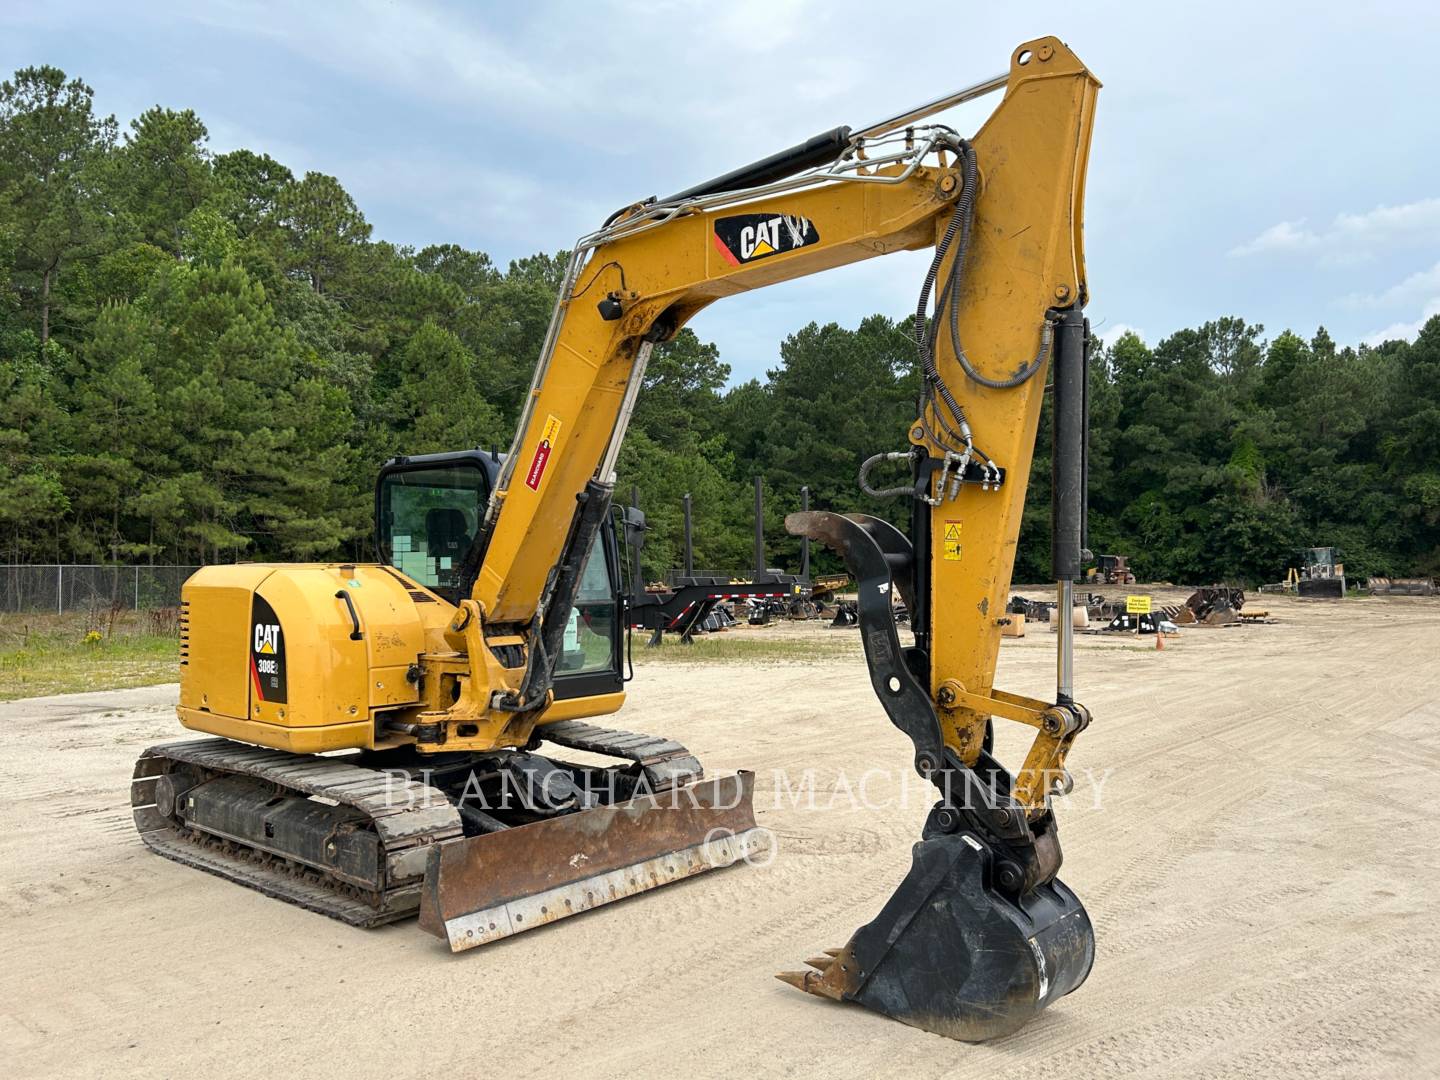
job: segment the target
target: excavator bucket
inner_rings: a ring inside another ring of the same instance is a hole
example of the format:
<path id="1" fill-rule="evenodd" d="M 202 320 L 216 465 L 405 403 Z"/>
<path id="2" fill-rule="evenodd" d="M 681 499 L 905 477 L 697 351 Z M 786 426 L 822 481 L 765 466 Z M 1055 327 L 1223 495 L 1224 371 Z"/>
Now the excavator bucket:
<path id="1" fill-rule="evenodd" d="M 835 1000 L 855 1002 L 910 1025 L 954 1039 L 976 1043 L 1015 1032 L 1049 1004 L 1078 987 L 1088 975 L 1094 956 L 1094 939 L 1089 917 L 1073 892 L 1056 879 L 1017 898 L 1003 894 L 991 884 L 993 853 L 979 838 L 963 833 L 925 839 L 914 846 L 912 868 L 876 919 L 857 930 L 845 947 L 809 961 L 812 970 L 781 973 L 778 978 L 810 993 Z"/>
<path id="2" fill-rule="evenodd" d="M 467 950 L 744 859 L 765 849 L 768 834 L 756 827 L 753 812 L 753 772 L 737 773 L 501 831 L 435 846 L 430 852 L 420 903 L 420 927 L 447 940 L 452 952 Z"/>

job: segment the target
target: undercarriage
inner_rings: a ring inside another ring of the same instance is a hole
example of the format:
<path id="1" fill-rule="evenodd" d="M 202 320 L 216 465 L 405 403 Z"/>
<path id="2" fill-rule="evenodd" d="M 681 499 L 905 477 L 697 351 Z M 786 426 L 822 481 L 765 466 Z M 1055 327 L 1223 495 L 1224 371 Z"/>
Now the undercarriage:
<path id="1" fill-rule="evenodd" d="M 422 755 L 407 749 L 328 756 L 298 755 L 213 737 L 152 747 L 138 761 L 131 790 L 135 821 L 145 843 L 159 854 L 357 926 L 374 926 L 415 915 L 427 897 L 432 914 L 421 923 L 443 937 L 447 921 L 488 912 L 481 935 L 469 924 L 450 942 L 456 949 L 484 943 L 563 916 L 546 910 L 526 923 L 522 910 L 496 924 L 493 911 L 555 889 L 580 890 L 558 909 L 569 915 L 704 870 L 747 858 L 762 840 L 754 825 L 748 773 L 706 782 L 699 762 L 678 742 L 568 720 L 542 728 L 545 742 L 589 755 L 623 759 L 621 764 L 579 764 L 528 750 Z M 451 844 L 485 867 L 485 879 L 466 890 L 459 904 L 445 882 L 456 873 L 439 856 Z M 663 835 L 643 823 L 645 809 L 688 805 L 690 816 L 667 814 Z M 514 865 L 485 855 L 511 846 L 527 853 Z M 598 879 L 617 872 L 627 875 L 620 883 Z"/>

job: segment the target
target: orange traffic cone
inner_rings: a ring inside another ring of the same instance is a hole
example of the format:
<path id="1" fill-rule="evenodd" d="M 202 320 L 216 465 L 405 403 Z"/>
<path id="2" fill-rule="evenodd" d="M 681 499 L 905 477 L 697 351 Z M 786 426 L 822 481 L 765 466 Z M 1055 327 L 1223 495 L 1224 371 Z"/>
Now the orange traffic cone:
<path id="1" fill-rule="evenodd" d="M 1160 651 L 1164 649 L 1164 634 L 1157 630 L 1156 635 L 1156 650 Z"/>

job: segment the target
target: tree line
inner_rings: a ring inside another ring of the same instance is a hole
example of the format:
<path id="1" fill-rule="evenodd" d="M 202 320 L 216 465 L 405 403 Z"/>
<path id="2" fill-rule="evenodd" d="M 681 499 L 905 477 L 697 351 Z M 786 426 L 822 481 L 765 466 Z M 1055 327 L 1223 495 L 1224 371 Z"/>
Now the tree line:
<path id="1" fill-rule="evenodd" d="M 414 249 L 380 240 L 338 179 L 313 171 L 300 176 L 265 154 L 210 151 L 204 122 L 191 111 L 154 107 L 125 126 L 95 113 L 92 88 L 52 67 L 30 67 L 0 85 L 0 562 L 176 562 L 373 557 L 370 490 L 378 463 L 395 454 L 508 445 L 552 309 L 566 256 L 540 253 L 499 267 L 484 253 L 449 244 Z M 1298 546 L 1339 545 L 1352 574 L 1440 572 L 1440 317 L 1409 342 L 1342 348 L 1321 328 L 1307 338 L 1226 317 L 1172 334 L 1150 348 L 1132 333 L 1096 346 L 1092 370 L 1091 549 L 1129 554 L 1142 579 L 1258 582 L 1280 578 Z M 636 485 L 649 520 L 644 572 L 654 578 L 679 562 L 681 495 L 693 495 L 697 563 L 729 572 L 751 565 L 751 477 L 764 478 L 771 565 L 796 566 L 796 548 L 780 524 L 808 484 L 814 506 L 903 516 L 905 507 L 868 500 L 856 488 L 856 467 L 868 454 L 901 446 L 917 390 L 909 322 L 875 313 L 851 327 L 809 324 L 789 336 L 767 377 L 734 385 L 717 349 L 687 330 L 654 353 L 620 465 L 622 495 Z M 1048 565 L 1048 421 L 1042 423 L 1015 580 L 1045 580 Z"/>

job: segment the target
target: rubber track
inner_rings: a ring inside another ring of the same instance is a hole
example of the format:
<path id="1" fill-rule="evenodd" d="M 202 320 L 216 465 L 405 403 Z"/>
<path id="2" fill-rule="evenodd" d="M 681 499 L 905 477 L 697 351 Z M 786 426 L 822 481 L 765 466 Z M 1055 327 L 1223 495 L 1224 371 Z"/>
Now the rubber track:
<path id="1" fill-rule="evenodd" d="M 545 724 L 538 730 L 544 740 L 562 747 L 629 760 L 644 767 L 656 789 L 687 784 L 703 778 L 703 768 L 686 747 L 674 740 L 615 729 L 609 729 L 576 720 Z"/>
<path id="2" fill-rule="evenodd" d="M 160 855 L 235 881 L 270 895 L 358 926 L 373 926 L 407 917 L 417 910 L 424 859 L 418 849 L 463 836 L 459 814 L 440 791 L 403 776 L 360 767 L 338 760 L 260 748 L 220 738 L 209 738 L 150 747 L 137 760 L 132 789 L 133 818 L 144 842 Z M 188 763 L 215 773 L 251 776 L 304 795 L 315 796 L 360 809 L 370 817 L 384 850 L 383 892 L 369 893 L 328 878 L 322 870 L 298 866 L 186 828 L 160 814 L 154 804 L 154 781 L 178 762 Z"/>

